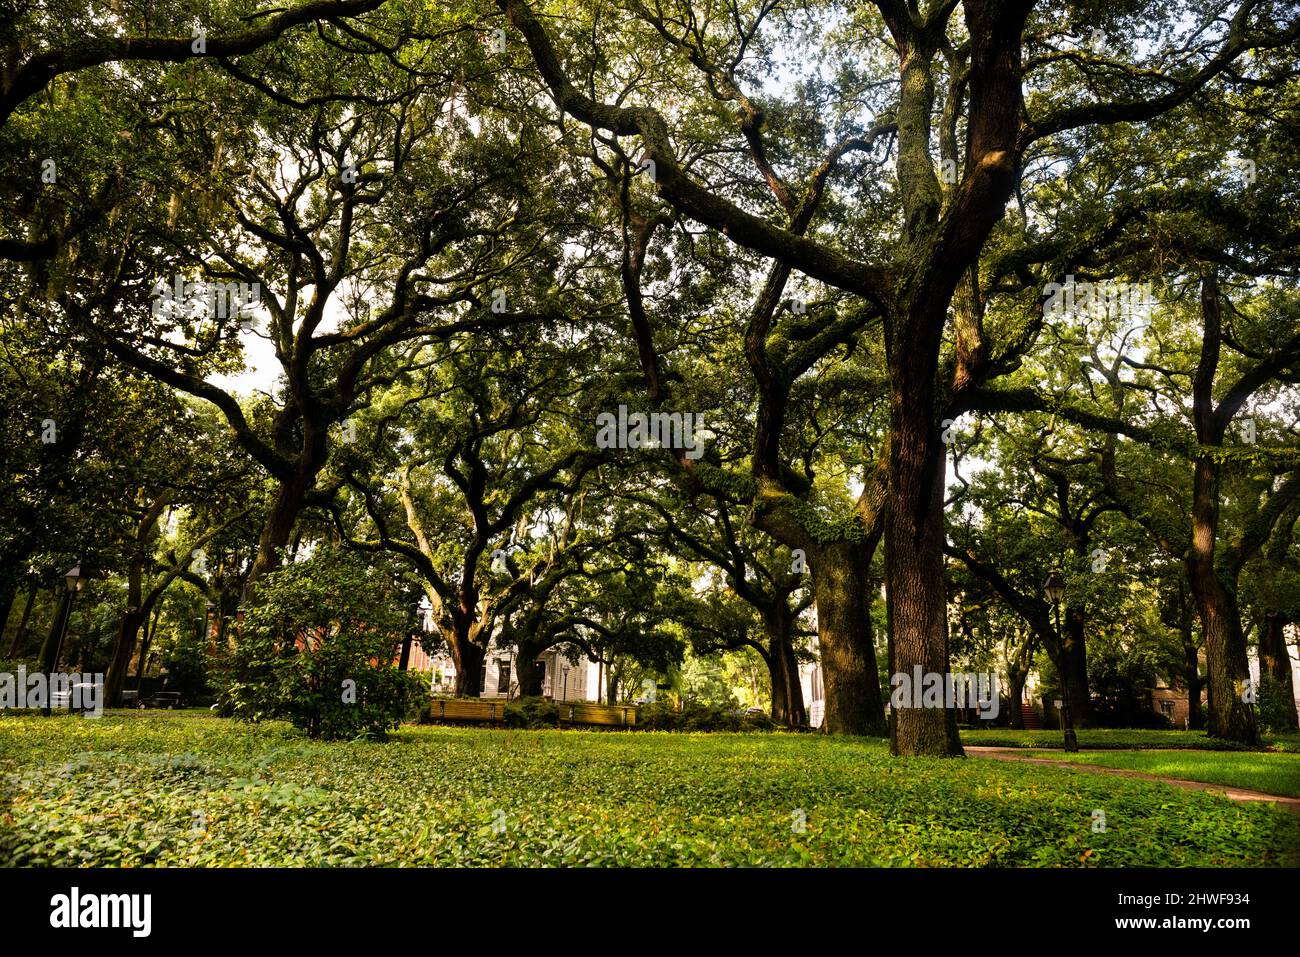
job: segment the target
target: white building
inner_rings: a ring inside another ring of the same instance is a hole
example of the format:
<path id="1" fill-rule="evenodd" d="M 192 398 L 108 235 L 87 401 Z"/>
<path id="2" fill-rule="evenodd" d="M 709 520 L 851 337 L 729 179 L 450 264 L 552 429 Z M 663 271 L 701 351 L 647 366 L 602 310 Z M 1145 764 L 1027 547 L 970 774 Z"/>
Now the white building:
<path id="1" fill-rule="evenodd" d="M 582 656 L 575 665 L 565 657 L 557 646 L 535 658 L 533 665 L 542 672 L 542 695 L 556 701 L 597 701 L 599 689 L 598 666 Z M 517 652 L 512 645 L 501 649 L 493 643 L 485 656 L 478 686 L 478 696 L 485 698 L 504 698 L 518 696 L 518 685 L 515 674 Z M 455 687 L 456 667 L 450 656 L 441 653 L 434 656 L 412 654 L 410 664 L 411 670 L 426 671 L 430 674 L 430 689 L 433 694 L 450 694 Z"/>

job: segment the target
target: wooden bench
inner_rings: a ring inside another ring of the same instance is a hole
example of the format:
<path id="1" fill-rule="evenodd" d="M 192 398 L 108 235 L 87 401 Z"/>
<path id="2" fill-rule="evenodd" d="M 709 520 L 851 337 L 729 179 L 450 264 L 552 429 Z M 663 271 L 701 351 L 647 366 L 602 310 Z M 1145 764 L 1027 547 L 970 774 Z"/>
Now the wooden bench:
<path id="1" fill-rule="evenodd" d="M 436 699 L 431 702 L 431 716 L 433 720 L 489 722 L 504 722 L 506 699 L 456 698 L 452 699 Z M 562 723 L 621 727 L 630 727 L 636 724 L 636 707 L 632 705 L 600 705 L 584 702 L 557 702 Z"/>
<path id="2" fill-rule="evenodd" d="M 486 721 L 491 722 L 504 721 L 506 699 L 456 698 L 458 699 L 439 699 L 431 702 L 432 717 L 437 720 Z"/>
<path id="3" fill-rule="evenodd" d="M 635 726 L 637 708 L 633 705 L 601 705 L 583 702 L 559 702 L 561 721 L 569 723 L 606 726 Z"/>

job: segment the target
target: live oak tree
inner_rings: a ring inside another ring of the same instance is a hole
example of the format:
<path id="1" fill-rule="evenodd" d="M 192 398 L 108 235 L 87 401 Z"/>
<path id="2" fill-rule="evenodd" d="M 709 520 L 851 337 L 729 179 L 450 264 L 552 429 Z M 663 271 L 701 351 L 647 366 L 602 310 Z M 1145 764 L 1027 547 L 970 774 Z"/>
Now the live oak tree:
<path id="1" fill-rule="evenodd" d="M 207 582 L 227 570 L 219 549 L 222 535 L 249 517 L 254 508 L 247 503 L 254 471 L 220 429 L 215 417 L 192 401 L 181 403 L 174 417 L 162 420 L 168 427 L 162 437 L 149 442 L 148 456 L 142 466 L 143 482 L 125 506 L 129 516 L 125 554 L 126 601 L 106 673 L 104 696 L 108 706 L 118 706 L 140 633 L 163 596 L 172 585 L 184 581 L 203 583 L 205 594 Z M 224 638 L 223 622 L 231 609 L 231 592 L 218 588 L 213 591 L 217 637 Z M 188 453 L 195 444 L 206 452 L 198 460 Z"/>
<path id="2" fill-rule="evenodd" d="M 790 727 L 804 727 L 808 720 L 799 673 L 801 645 L 800 617 L 813 604 L 813 591 L 808 586 L 808 564 L 805 556 L 784 548 L 773 550 L 770 542 L 749 532 L 724 502 L 711 508 L 676 497 L 662 501 L 638 495 L 637 499 L 653 509 L 657 525 L 663 528 L 664 546 L 699 561 L 725 585 L 725 595 L 712 602 L 688 602 L 681 615 L 695 654 L 705 656 L 740 648 L 751 648 L 760 656 L 768 672 L 772 720 Z"/>
<path id="3" fill-rule="evenodd" d="M 977 576 L 1022 616 L 1063 677 L 1073 724 L 1087 726 L 1090 708 L 1087 644 L 1090 612 L 1103 614 L 1115 586 L 1109 553 L 1108 516 L 1112 526 L 1119 510 L 1107 495 L 1086 435 L 1045 415 L 1023 414 L 1007 423 L 1001 416 L 991 417 L 978 453 L 997 462 L 998 468 L 983 470 L 951 496 L 948 554 Z M 1060 611 L 1061 633 L 1057 633 L 1056 615 L 1042 587 L 1049 570 L 1056 570 L 1067 587 Z"/>
<path id="4" fill-rule="evenodd" d="M 1255 49 L 1287 46 L 1300 37 L 1300 23 L 1273 16 L 1272 4 L 1244 0 L 1225 24 L 1207 12 L 1208 23 L 1187 29 L 1174 18 L 1160 19 L 1145 51 L 1114 49 L 1115 56 L 1073 56 L 1084 7 L 1037 9 L 1032 0 L 969 2 L 941 2 L 921 6 L 888 0 L 849 15 L 849 32 L 895 64 L 887 101 L 877 112 L 897 128 L 895 216 L 892 248 L 878 251 L 871 242 L 809 235 L 766 142 L 762 111 L 746 96 L 739 68 L 774 7 L 627 5 L 627 12 L 678 46 L 703 85 L 719 90 L 735 109 L 735 136 L 743 137 L 773 195 L 767 204 L 732 202 L 721 185 L 683 171 L 669 112 L 641 97 L 629 105 L 609 100 L 611 59 L 561 44 L 525 0 L 498 0 L 498 6 L 522 36 L 557 107 L 605 136 L 639 137 L 644 156 L 654 163 L 656 190 L 674 209 L 789 268 L 857 296 L 881 317 L 892 389 L 885 538 L 892 667 L 947 672 L 947 634 L 943 558 L 943 449 L 938 429 L 945 389 L 972 390 L 989 374 L 991 350 L 980 329 L 978 308 L 967 310 L 957 325 L 957 360 L 950 383 L 938 381 L 940 348 L 954 298 L 963 280 L 977 289 L 979 256 L 1017 186 L 1025 152 L 1038 141 L 1093 125 L 1144 121 L 1177 108 Z M 960 754 L 952 717 L 938 710 L 903 709 L 895 722 L 893 748 L 899 754 Z M 1148 11 L 1137 5 L 1109 14 L 1101 28 L 1103 38 L 1138 27 Z M 855 116 L 846 120 L 858 140 L 870 135 L 870 124 Z M 1183 38 L 1206 36 L 1189 60 Z M 953 181 L 945 190 L 938 161 L 949 161 Z M 833 165 L 846 148 L 832 145 L 825 159 Z M 576 70 L 590 77 L 584 88 L 573 80 Z"/>
<path id="5" fill-rule="evenodd" d="M 295 95 L 338 65 L 338 47 L 327 38 L 297 42 L 292 59 L 280 55 L 259 67 L 261 83 L 251 85 L 210 72 L 188 74 L 188 83 L 203 87 L 203 101 L 169 104 L 165 74 L 155 99 L 144 98 L 142 109 L 154 115 L 149 134 L 170 152 L 168 169 L 154 167 L 155 184 L 136 215 L 121 215 L 110 229 L 82 234 L 74 289 L 63 291 L 58 304 L 94 343 L 117 359 L 219 408 L 246 453 L 276 481 L 276 496 L 265 518 L 250 581 L 277 565 L 299 514 L 312 499 L 331 446 L 330 429 L 341 424 L 424 343 L 463 331 L 515 326 L 550 312 L 550 302 L 529 308 L 528 289 L 546 291 L 543 283 L 514 281 L 552 237 L 518 206 L 533 184 L 520 173 L 530 148 L 493 123 L 471 130 L 449 118 L 467 67 L 457 73 L 423 63 L 393 63 L 363 47 L 330 94 L 301 101 Z M 270 344 L 280 376 L 275 396 L 253 411 L 211 377 L 237 367 L 242 342 L 256 335 Z M 178 279 L 245 284 L 257 300 L 248 314 L 225 308 L 205 316 L 202 292 L 161 303 Z M 515 243 L 508 251 L 499 244 L 507 234 Z M 474 44 L 463 42 L 470 63 Z"/>
<path id="6" fill-rule="evenodd" d="M 595 343 L 573 338 L 572 331 L 554 327 L 536 331 L 528 350 L 510 347 L 505 340 L 479 341 L 467 336 L 426 352 L 422 368 L 385 393 L 363 424 L 356 460 L 340 462 L 338 485 L 358 514 L 346 536 L 353 547 L 373 552 L 389 552 L 408 563 L 423 583 L 436 625 L 456 665 L 456 695 L 477 695 L 486 649 L 504 624 L 531 658 L 556 642 L 565 628 L 543 630 L 537 616 L 565 577 L 583 572 L 586 557 L 608 544 L 613 533 L 587 527 L 582 520 L 587 475 L 601 459 L 581 410 L 584 387 L 568 374 L 595 361 Z M 530 666 L 521 663 L 521 686 L 536 691 Z"/>
<path id="7" fill-rule="evenodd" d="M 427 586 L 470 688 L 489 639 L 519 644 L 520 687 L 536 690 L 531 658 L 559 642 L 602 662 L 617 693 L 643 668 L 668 668 L 693 621 L 701 639 L 742 633 L 743 616 L 693 594 L 686 571 L 704 557 L 777 617 L 815 610 L 831 732 L 885 733 L 873 615 L 882 541 L 888 671 L 939 671 L 1003 634 L 1018 677 L 1032 651 L 989 603 L 1008 602 L 1068 676 L 1079 715 L 1086 704 L 1087 643 L 1100 642 L 1108 676 L 1143 674 L 1170 638 L 1196 695 L 1198 643 L 1207 657 L 1212 733 L 1248 742 L 1256 732 L 1242 683 L 1252 623 L 1268 673 L 1285 673 L 1296 509 L 1295 189 L 1284 174 L 1294 153 L 1296 10 L 1275 0 L 1046 6 L 1025 0 L 786 4 L 783 0 L 620 0 L 594 5 L 547 0 L 421 5 L 379 0 L 304 0 L 266 12 L 238 3 L 92 4 L 22 4 L 0 30 L 0 281 L 5 311 L 0 613 L 28 589 L 15 639 L 46 613 L 46 591 L 79 557 L 97 573 L 91 634 L 118 633 L 109 682 L 118 689 L 140 633 L 179 633 L 170 609 L 208 598 L 227 622 L 240 596 L 277 565 L 348 541 L 378 564 L 399 556 Z M 1154 281 L 1161 298 L 1146 330 L 1107 319 L 1075 326 L 1052 312 L 1045 285 L 1076 281 Z M 595 417 L 617 409 L 704 414 L 711 436 L 698 460 L 677 449 L 593 449 Z M 984 515 L 968 530 L 948 489 L 949 425 L 981 416 L 1017 439 L 984 450 L 1007 478 L 975 488 Z M 199 398 L 229 427 L 232 447 L 157 466 L 187 444 L 156 421 L 174 390 Z M 1140 647 L 1118 656 L 1131 599 L 1105 601 L 1086 566 L 1099 537 L 1120 544 L 1123 580 L 1165 618 L 1133 620 Z M 890 730 L 897 755 L 961 753 L 952 713 L 902 708 Z M 177 277 L 257 288 L 252 315 L 203 315 L 193 294 L 164 302 Z M 1057 640 L 1032 567 L 1038 555 L 1072 563 L 1065 641 Z M 201 541 L 211 546 L 218 570 L 204 576 L 182 560 Z M 268 363 L 276 382 L 254 393 L 232 379 Z M 797 548 L 809 567 L 798 589 L 782 571 Z M 168 539 L 157 519 L 183 504 L 179 531 Z M 35 441 L 46 417 L 58 423 L 55 442 Z M 100 598 L 123 584 L 125 612 Z M 151 598 L 165 625 L 140 619 Z M 384 592 L 404 603 L 410 581 Z"/>
<path id="8" fill-rule="evenodd" d="M 242 4 L 153 3 L 137 8 L 115 1 L 106 8 L 76 2 L 18 0 L 9 7 L 0 34 L 5 66 L 0 73 L 0 136 L 5 141 L 2 153 L 12 164 L 5 179 L 13 186 L 2 201 L 19 216 L 5 216 L 6 227 L 18 234 L 0 237 L 0 259 L 28 262 L 55 257 L 87 229 L 115 211 L 133 195 L 130 182 L 116 170 L 97 178 L 86 129 L 107 117 L 131 112 L 126 106 L 136 91 L 120 77 L 131 68 L 142 74 L 147 64 L 186 62 L 209 56 L 234 76 L 257 83 L 237 66 L 238 58 L 272 44 L 288 31 L 348 18 L 380 8 L 386 0 L 313 0 L 266 13 L 246 13 Z M 112 112 L 102 112 L 103 98 L 114 91 L 126 95 Z M 101 95 L 78 97 L 78 87 L 84 83 Z M 40 110 L 39 95 L 45 93 L 50 110 Z"/>

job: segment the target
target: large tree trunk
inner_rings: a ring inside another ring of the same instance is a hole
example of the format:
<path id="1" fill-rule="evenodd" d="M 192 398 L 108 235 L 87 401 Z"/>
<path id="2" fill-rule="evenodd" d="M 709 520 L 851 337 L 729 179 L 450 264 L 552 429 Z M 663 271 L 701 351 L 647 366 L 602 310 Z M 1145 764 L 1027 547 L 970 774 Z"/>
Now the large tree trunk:
<path id="1" fill-rule="evenodd" d="M 18 582 L 14 580 L 6 580 L 5 584 L 0 587 L 0 639 L 7 627 L 8 619 L 12 610 L 13 603 L 18 591 Z"/>
<path id="2" fill-rule="evenodd" d="M 1285 639 L 1285 622 L 1283 616 L 1274 610 L 1265 615 L 1260 631 L 1259 652 L 1261 679 L 1266 675 L 1279 685 L 1285 701 L 1292 705 L 1287 709 L 1284 730 L 1295 730 L 1299 727 L 1295 705 L 1295 697 L 1291 662 Z"/>
<path id="3" fill-rule="evenodd" d="M 282 551 L 287 548 L 296 520 L 303 506 L 307 489 L 314 480 L 314 471 L 309 478 L 298 474 L 292 481 L 280 483 L 259 537 L 257 554 L 244 586 L 251 596 L 254 582 L 263 575 L 279 567 Z"/>
<path id="4" fill-rule="evenodd" d="M 49 675 L 57 671 L 64 631 L 71 613 L 72 591 L 65 591 L 40 653 L 40 672 Z M 47 698 L 46 705 L 42 712 L 48 717 L 51 712 L 51 703 Z"/>
<path id="5" fill-rule="evenodd" d="M 1202 710 L 1201 693 L 1206 681 L 1200 676 L 1198 650 L 1192 639 L 1190 622 L 1182 634 L 1182 644 L 1184 655 L 1184 681 L 1188 697 L 1188 729 L 1199 730 L 1204 727 L 1204 718 Z"/>
<path id="6" fill-rule="evenodd" d="M 543 677 L 536 665 L 536 659 L 545 650 L 527 642 L 516 642 L 515 669 L 516 680 L 520 697 L 537 697 L 543 694 Z"/>
<path id="7" fill-rule="evenodd" d="M 778 593 L 772 607 L 764 612 L 763 618 L 768 640 L 767 652 L 764 656 L 771 682 L 771 714 L 773 721 L 791 727 L 801 727 L 808 723 L 799 678 L 797 661 L 794 651 L 792 633 L 794 624 L 784 594 Z"/>
<path id="8" fill-rule="evenodd" d="M 1009 697 L 1009 727 L 1019 730 L 1024 728 L 1023 707 L 1024 690 L 1027 677 L 1027 671 L 1017 668 L 1013 663 L 1008 669 Z"/>
<path id="9" fill-rule="evenodd" d="M 1245 638 L 1234 593 L 1235 583 L 1221 579 L 1215 564 L 1215 547 L 1219 508 L 1219 466 L 1210 455 L 1202 455 L 1197 462 L 1193 488 L 1192 549 L 1186 564 L 1189 581 L 1196 603 L 1204 637 L 1211 692 L 1208 727 L 1211 736 L 1253 745 L 1258 742 L 1258 731 L 1253 709 L 1242 700 L 1243 684 L 1249 677 Z"/>
<path id="10" fill-rule="evenodd" d="M 108 707 L 119 707 L 121 694 L 140 628 L 147 618 L 149 609 L 142 606 L 143 596 L 143 562 L 137 559 L 130 564 L 127 577 L 128 587 L 127 606 L 120 623 L 117 639 L 106 679 L 105 700 Z"/>
<path id="11" fill-rule="evenodd" d="M 123 616 L 120 625 L 116 644 L 106 679 L 105 699 L 107 707 L 119 707 L 125 681 L 134 652 L 140 629 L 147 617 L 147 611 L 131 606 Z"/>
<path id="12" fill-rule="evenodd" d="M 825 683 L 825 718 L 821 729 L 826 733 L 864 735 L 884 737 L 888 732 L 876 661 L 870 613 L 871 595 L 868 564 L 860 544 L 841 540 L 818 550 L 812 569 L 818 624 L 818 639 Z"/>
<path id="13" fill-rule="evenodd" d="M 19 655 L 24 641 L 36 595 L 38 591 L 38 585 L 33 582 L 29 587 L 20 621 L 8 648 L 6 657 L 12 659 Z"/>
<path id="14" fill-rule="evenodd" d="M 259 538 L 257 553 L 245 584 L 246 595 L 250 597 L 254 594 L 254 583 L 261 575 L 273 570 L 280 564 L 281 553 L 288 548 L 295 524 L 310 491 L 314 488 L 317 477 L 327 458 L 328 448 L 324 424 L 316 425 L 304 421 L 302 425 L 303 438 L 293 474 L 278 484 L 275 497 Z"/>
<path id="15" fill-rule="evenodd" d="M 890 451 L 890 496 L 885 528 L 887 609 L 895 672 L 910 675 L 918 665 L 924 673 L 942 675 L 949 673 L 945 577 L 943 511 L 944 447 L 932 420 L 934 402 L 933 367 L 923 357 L 915 360 L 927 369 L 908 368 L 910 360 L 893 371 L 892 416 Z M 963 755 L 953 713 L 947 708 L 899 708 L 892 723 L 891 752 L 896 755 Z"/>
<path id="16" fill-rule="evenodd" d="M 138 693 L 142 688 L 142 683 L 152 640 L 158 626 L 158 621 L 162 609 L 161 602 L 155 605 L 152 619 L 145 631 L 137 660 L 136 677 L 136 689 Z"/>
<path id="17" fill-rule="evenodd" d="M 66 591 L 63 595 L 40 652 L 40 664 L 41 672 L 48 674 L 56 672 L 61 651 L 63 634 L 70 616 L 72 596 L 71 592 Z"/>
<path id="18" fill-rule="evenodd" d="M 468 634 L 457 629 L 448 642 L 449 649 L 456 669 L 454 692 L 455 697 L 479 697 L 482 690 L 483 668 L 486 650 L 469 639 Z"/>

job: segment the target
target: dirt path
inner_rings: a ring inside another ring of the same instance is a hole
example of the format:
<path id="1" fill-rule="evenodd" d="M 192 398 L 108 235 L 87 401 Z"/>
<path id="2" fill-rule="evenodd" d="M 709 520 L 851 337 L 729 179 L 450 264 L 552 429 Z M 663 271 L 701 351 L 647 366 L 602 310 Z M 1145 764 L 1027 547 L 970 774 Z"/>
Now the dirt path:
<path id="1" fill-rule="evenodd" d="M 1295 814 L 1300 814 L 1300 798 L 1281 796 L 1230 786 L 1165 777 L 1127 769 L 1113 768 L 1076 761 L 1026 757 L 1015 749 L 1006 748 L 967 746 L 963 748 L 970 756 L 998 760 L 1023 762 L 1065 768 L 1081 769 L 1089 772 L 1116 775 L 1158 782 L 1187 789 L 1216 792 L 1234 801 L 1249 802 L 1256 801 L 1274 803 Z"/>

